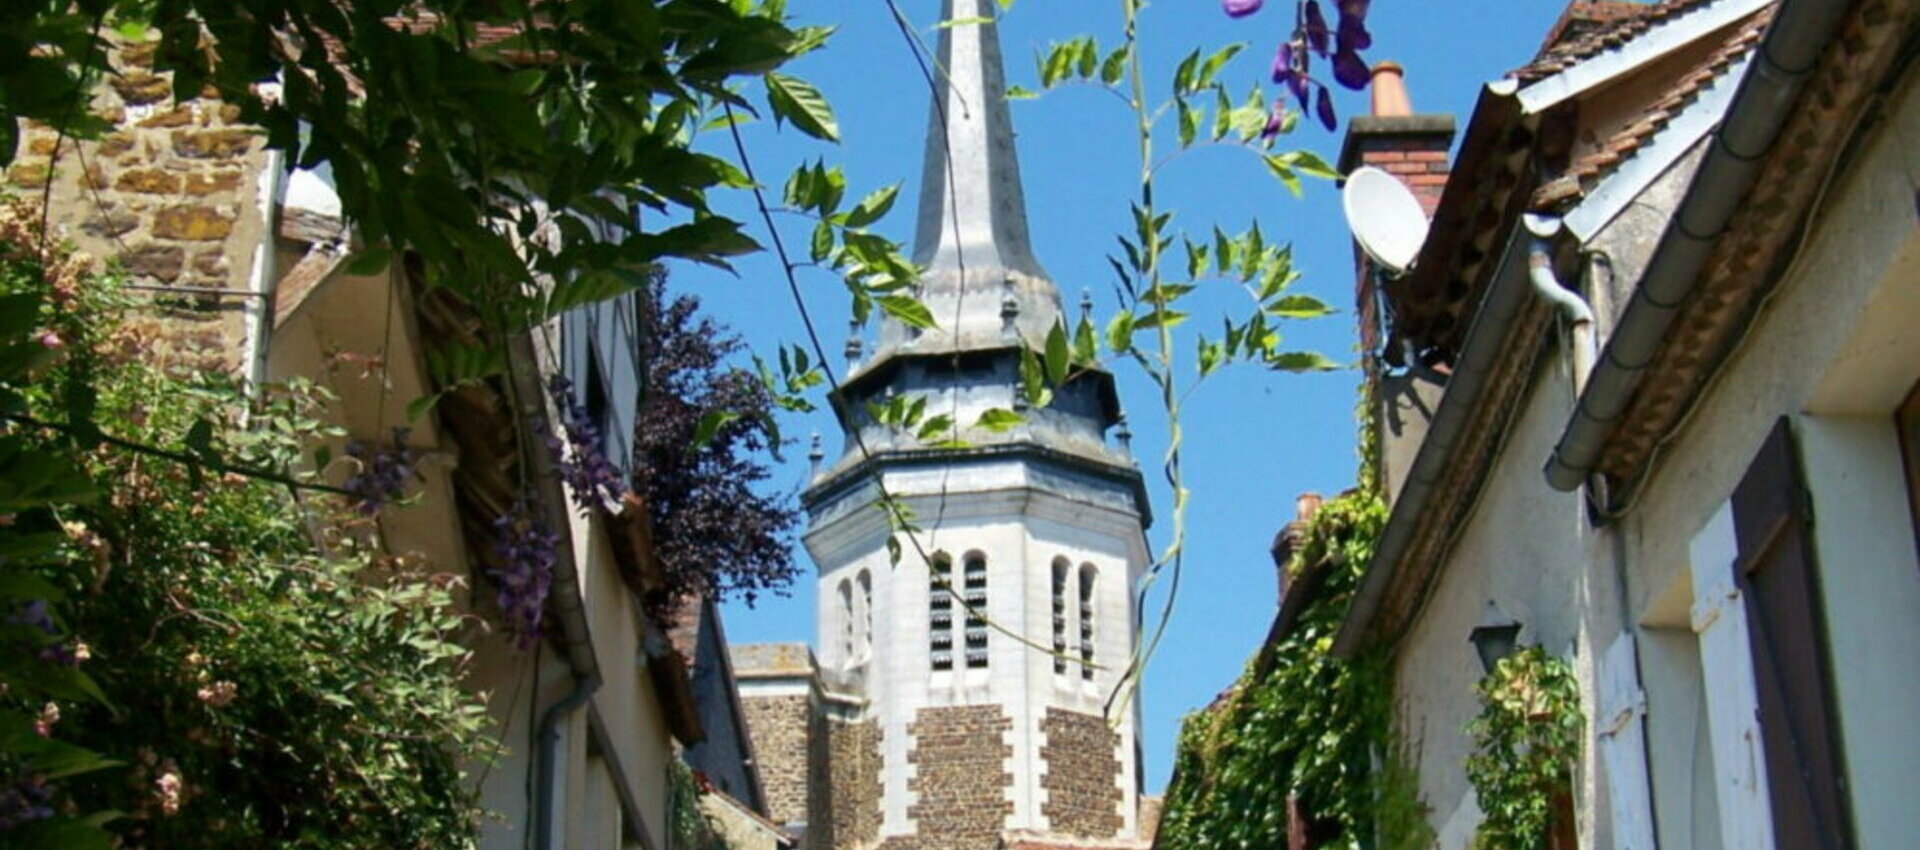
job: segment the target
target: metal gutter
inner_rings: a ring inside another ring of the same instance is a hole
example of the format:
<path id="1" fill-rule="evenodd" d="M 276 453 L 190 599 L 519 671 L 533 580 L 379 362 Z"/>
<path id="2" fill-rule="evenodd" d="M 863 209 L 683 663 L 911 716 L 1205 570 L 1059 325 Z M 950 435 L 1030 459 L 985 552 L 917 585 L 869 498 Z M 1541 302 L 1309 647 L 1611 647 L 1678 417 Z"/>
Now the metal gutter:
<path id="1" fill-rule="evenodd" d="M 1351 606 L 1336 635 L 1332 653 L 1346 659 L 1356 654 L 1398 571 L 1395 567 L 1410 548 L 1421 516 L 1439 494 L 1437 487 L 1455 450 L 1455 445 L 1487 387 L 1488 366 L 1506 353 L 1504 346 L 1509 330 L 1528 302 L 1531 289 L 1528 261 L 1534 237 L 1524 227 L 1512 227 L 1495 273 L 1433 420 L 1392 508 L 1372 562 L 1362 577 Z"/>
<path id="2" fill-rule="evenodd" d="M 577 679 L 573 690 L 542 713 L 537 732 L 535 824 L 535 850 L 548 850 L 556 846 L 564 846 L 565 842 L 556 840 L 555 831 L 560 825 L 555 798 L 559 779 L 557 771 L 560 725 L 566 717 L 586 704 L 600 687 L 601 681 L 597 676 Z"/>
<path id="3" fill-rule="evenodd" d="M 271 334 L 274 328 L 274 296 L 280 276 L 277 269 L 276 215 L 285 173 L 285 155 L 279 150 L 269 150 L 264 157 L 263 169 L 258 178 L 257 201 L 261 234 L 255 246 L 247 293 L 253 297 L 246 302 L 245 311 L 248 328 L 243 355 L 249 394 L 258 396 L 267 379 Z"/>
<path id="4" fill-rule="evenodd" d="M 1782 0 L 1777 16 L 1760 45 L 1701 164 L 1651 258 L 1543 472 L 1554 489 L 1571 492 L 1586 482 L 1598 463 L 1609 435 L 1637 392 L 1643 371 L 1654 361 L 1672 323 L 1698 281 L 1700 271 L 1746 195 L 1763 158 L 1770 151 L 1801 90 L 1851 4 L 1827 0 Z"/>

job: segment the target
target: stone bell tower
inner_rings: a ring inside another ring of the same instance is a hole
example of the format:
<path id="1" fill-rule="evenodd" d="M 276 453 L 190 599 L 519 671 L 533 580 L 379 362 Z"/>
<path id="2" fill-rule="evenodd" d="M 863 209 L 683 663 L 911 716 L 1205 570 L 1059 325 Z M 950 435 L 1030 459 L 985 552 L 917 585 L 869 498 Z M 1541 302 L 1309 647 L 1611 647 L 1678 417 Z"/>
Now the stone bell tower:
<path id="1" fill-rule="evenodd" d="M 1105 710 L 1137 641 L 1133 590 L 1150 558 L 1144 531 L 1151 518 L 1140 473 L 1129 454 L 1112 377 L 1096 369 L 1059 388 L 1045 408 L 1028 408 L 1018 391 L 1021 348 L 1038 349 L 1063 312 L 1059 292 L 1032 252 L 995 24 L 942 29 L 938 57 L 946 72 L 932 104 L 913 259 L 926 268 L 919 293 L 939 325 L 924 332 L 884 319 L 870 356 L 857 359 L 837 398 L 849 422 L 842 456 L 821 468 L 802 498 L 811 520 L 804 542 L 819 569 L 818 704 L 832 728 L 830 824 L 808 824 L 810 837 L 831 830 L 830 846 L 978 850 L 1007 847 L 1138 845 L 1138 699 Z M 1009 431 L 962 430 L 963 447 L 929 444 L 866 417 L 867 404 L 897 396 L 925 400 L 927 415 L 946 414 L 966 427 L 992 407 L 1018 410 L 1026 420 Z M 922 551 L 893 531 L 877 504 L 882 488 L 913 510 Z M 944 0 L 942 19 L 991 18 L 994 0 Z M 889 557 L 889 537 L 902 546 L 898 564 Z"/>

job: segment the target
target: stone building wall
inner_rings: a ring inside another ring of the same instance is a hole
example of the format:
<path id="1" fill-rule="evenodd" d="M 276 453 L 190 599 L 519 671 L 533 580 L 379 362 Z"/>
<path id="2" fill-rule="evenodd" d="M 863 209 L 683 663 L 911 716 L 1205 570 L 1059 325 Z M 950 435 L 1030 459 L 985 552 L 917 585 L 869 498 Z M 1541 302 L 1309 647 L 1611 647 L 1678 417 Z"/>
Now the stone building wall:
<path id="1" fill-rule="evenodd" d="M 832 758 L 831 722 L 820 709 L 819 701 L 815 700 L 810 702 L 805 749 L 807 793 L 805 816 L 807 827 L 804 845 L 809 850 L 835 850 L 841 846 L 834 817 L 835 791 L 831 783 L 834 776 Z"/>
<path id="2" fill-rule="evenodd" d="M 881 823 L 881 729 L 877 720 L 868 720 L 849 723 L 833 722 L 831 729 L 831 773 L 830 778 L 832 799 L 830 825 L 836 843 L 833 850 L 856 850 L 869 846 L 877 839 Z"/>
<path id="3" fill-rule="evenodd" d="M 3 191 L 49 200 L 52 231 L 98 259 L 121 263 L 133 284 L 201 290 L 207 293 L 138 291 L 134 294 L 154 304 L 133 321 L 152 323 L 160 347 L 153 353 L 188 369 L 238 368 L 247 326 L 246 313 L 254 299 L 233 294 L 250 288 L 256 245 L 269 238 L 260 205 L 259 178 L 265 162 L 264 139 L 253 126 L 238 124 L 238 108 L 207 96 L 176 102 L 169 74 L 152 71 L 154 42 L 120 43 L 112 57 L 118 72 L 100 87 L 91 108 L 115 128 L 95 141 L 63 139 L 47 126 L 28 125 L 13 165 L 4 170 Z"/>
<path id="4" fill-rule="evenodd" d="M 812 702 L 807 695 L 743 697 L 742 707 L 754 746 L 756 760 L 767 802 L 769 817 L 777 823 L 784 824 L 806 821 L 809 816 L 810 731 L 815 719 Z"/>
<path id="5" fill-rule="evenodd" d="M 1004 764 L 1013 748 L 1005 739 L 1013 724 L 1000 705 L 921 708 L 908 729 L 914 743 L 908 759 L 918 769 L 908 786 L 916 798 L 907 813 L 915 820 L 917 837 L 906 841 L 889 840 L 887 849 L 910 848 L 924 850 L 993 850 L 1014 804 L 1006 797 L 1013 781 Z"/>
<path id="6" fill-rule="evenodd" d="M 1115 754 L 1121 738 L 1100 716 L 1049 707 L 1040 728 L 1046 740 L 1040 751 L 1045 766 L 1040 785 L 1048 794 L 1042 809 L 1053 832 L 1088 838 L 1116 837 L 1125 827 L 1119 809 L 1124 797 L 1118 782 L 1122 768 Z"/>

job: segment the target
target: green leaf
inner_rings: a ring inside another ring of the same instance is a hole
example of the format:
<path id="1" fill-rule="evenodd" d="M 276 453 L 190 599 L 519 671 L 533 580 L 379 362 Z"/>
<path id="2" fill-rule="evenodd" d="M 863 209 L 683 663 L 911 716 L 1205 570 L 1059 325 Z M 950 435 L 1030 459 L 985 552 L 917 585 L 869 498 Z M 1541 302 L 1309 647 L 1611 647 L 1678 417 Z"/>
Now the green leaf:
<path id="1" fill-rule="evenodd" d="M 1283 352 L 1267 358 L 1266 365 L 1273 370 L 1290 372 L 1331 371 L 1345 368 L 1346 367 L 1316 352 Z"/>
<path id="2" fill-rule="evenodd" d="M 1333 313 L 1331 307 L 1313 296 L 1295 294 L 1282 297 L 1262 308 L 1268 313 L 1281 318 L 1304 319 L 1315 318 Z"/>
<path id="3" fill-rule="evenodd" d="M 703 415 L 697 426 L 689 450 L 696 450 L 706 447 L 723 427 L 739 419 L 741 414 L 736 411 L 711 411 Z"/>
<path id="4" fill-rule="evenodd" d="M 1090 37 L 1084 37 L 1078 40 L 1078 57 L 1076 70 L 1078 76 L 1084 79 L 1089 79 L 1094 76 L 1099 62 L 1098 50 L 1095 41 Z"/>
<path id="5" fill-rule="evenodd" d="M 1246 43 L 1233 43 L 1222 48 L 1207 58 L 1201 65 L 1193 84 L 1195 89 L 1203 89 L 1210 85 L 1220 70 L 1239 52 L 1246 47 Z"/>
<path id="6" fill-rule="evenodd" d="M 975 422 L 975 426 L 997 433 L 1004 433 L 1025 422 L 1025 417 L 1014 411 L 1002 408 L 990 408 L 982 413 Z"/>
<path id="7" fill-rule="evenodd" d="M 1178 134 L 1181 147 L 1185 148 L 1191 146 L 1197 135 L 1199 123 L 1199 113 L 1194 107 L 1183 99 L 1178 99 L 1177 103 L 1178 119 Z"/>
<path id="8" fill-rule="evenodd" d="M 813 231 L 810 243 L 810 255 L 815 262 L 825 262 L 831 254 L 834 246 L 834 232 L 832 227 L 826 220 L 817 223 Z"/>
<path id="9" fill-rule="evenodd" d="M 1089 317 L 1083 316 L 1077 323 L 1073 340 L 1073 356 L 1075 364 L 1081 366 L 1092 366 L 1098 359 L 1098 339 L 1093 323 Z"/>
<path id="10" fill-rule="evenodd" d="M 865 227 L 884 217 L 891 208 L 897 198 L 900 187 L 897 183 L 872 192 L 864 198 L 849 212 L 846 222 L 847 227 Z"/>
<path id="11" fill-rule="evenodd" d="M 1285 185 L 1288 190 L 1297 198 L 1303 197 L 1303 188 L 1299 178 L 1283 157 L 1275 155 L 1268 155 L 1264 160 L 1271 173 Z"/>
<path id="12" fill-rule="evenodd" d="M 875 299 L 883 311 L 911 327 L 926 329 L 938 327 L 930 311 L 921 301 L 911 295 L 891 294 Z"/>
<path id="13" fill-rule="evenodd" d="M 1200 52 L 1196 49 L 1187 55 L 1178 65 L 1175 73 L 1173 89 L 1176 96 L 1187 94 L 1196 90 L 1195 77 L 1200 59 Z"/>
<path id="14" fill-rule="evenodd" d="M 1101 65 L 1100 76 L 1102 82 L 1108 85 L 1113 85 L 1120 82 L 1124 74 L 1130 53 L 1130 47 L 1123 45 L 1110 53 Z"/>
<path id="15" fill-rule="evenodd" d="M 777 72 L 770 72 L 765 75 L 769 102 L 777 121 L 783 118 L 808 135 L 828 141 L 839 142 L 839 129 L 833 111 L 824 96 L 812 85 L 803 80 Z"/>
<path id="16" fill-rule="evenodd" d="M 1121 311 L 1110 320 L 1106 332 L 1107 344 L 1110 350 L 1116 353 L 1126 353 L 1132 349 L 1132 338 L 1134 327 L 1134 314 L 1129 311 Z"/>
<path id="17" fill-rule="evenodd" d="M 355 254 L 347 263 L 344 270 L 349 275 L 363 277 L 378 275 L 386 270 L 392 257 L 391 249 L 384 247 L 370 247 Z"/>
<path id="18" fill-rule="evenodd" d="M 1305 150 L 1291 152 L 1293 170 L 1312 177 L 1334 180 L 1341 179 L 1342 175 L 1336 169 L 1315 153 Z"/>
<path id="19" fill-rule="evenodd" d="M 955 27 L 967 26 L 988 25 L 994 22 L 993 18 L 985 16 L 975 16 L 943 20 L 935 24 L 935 29 L 947 29 Z"/>
<path id="20" fill-rule="evenodd" d="M 1046 375 L 1049 384 L 1056 387 L 1063 385 L 1066 381 L 1071 367 L 1071 344 L 1063 323 L 1056 321 L 1046 337 L 1044 363 Z"/>
<path id="21" fill-rule="evenodd" d="M 1008 87 L 1005 93 L 1005 97 L 1010 100 L 1019 100 L 1034 99 L 1039 97 L 1039 93 L 1017 85 Z"/>

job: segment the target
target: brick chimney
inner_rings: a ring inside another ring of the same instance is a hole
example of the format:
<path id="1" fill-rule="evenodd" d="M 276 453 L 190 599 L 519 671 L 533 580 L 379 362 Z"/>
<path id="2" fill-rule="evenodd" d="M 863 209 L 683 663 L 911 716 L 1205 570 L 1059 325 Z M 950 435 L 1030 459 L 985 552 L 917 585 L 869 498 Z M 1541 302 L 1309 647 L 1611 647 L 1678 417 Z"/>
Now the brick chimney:
<path id="1" fill-rule="evenodd" d="M 1414 114 L 1406 88 L 1403 66 L 1387 60 L 1375 66 L 1370 87 L 1371 114 L 1352 118 L 1337 166 L 1343 174 L 1361 166 L 1375 166 L 1395 175 L 1410 187 L 1430 217 L 1437 206 L 1449 174 L 1448 154 L 1455 132 L 1455 122 L 1450 114 Z M 1369 273 L 1369 262 L 1356 246 L 1356 305 L 1363 351 L 1377 352 L 1382 339 L 1377 305 Z"/>
<path id="2" fill-rule="evenodd" d="M 1322 505 L 1324 500 L 1320 494 L 1313 492 L 1304 492 L 1296 497 L 1296 516 L 1276 536 L 1270 550 L 1276 568 L 1279 594 L 1277 598 L 1284 602 L 1288 586 L 1287 567 L 1298 548 L 1304 541 L 1307 527 Z"/>

